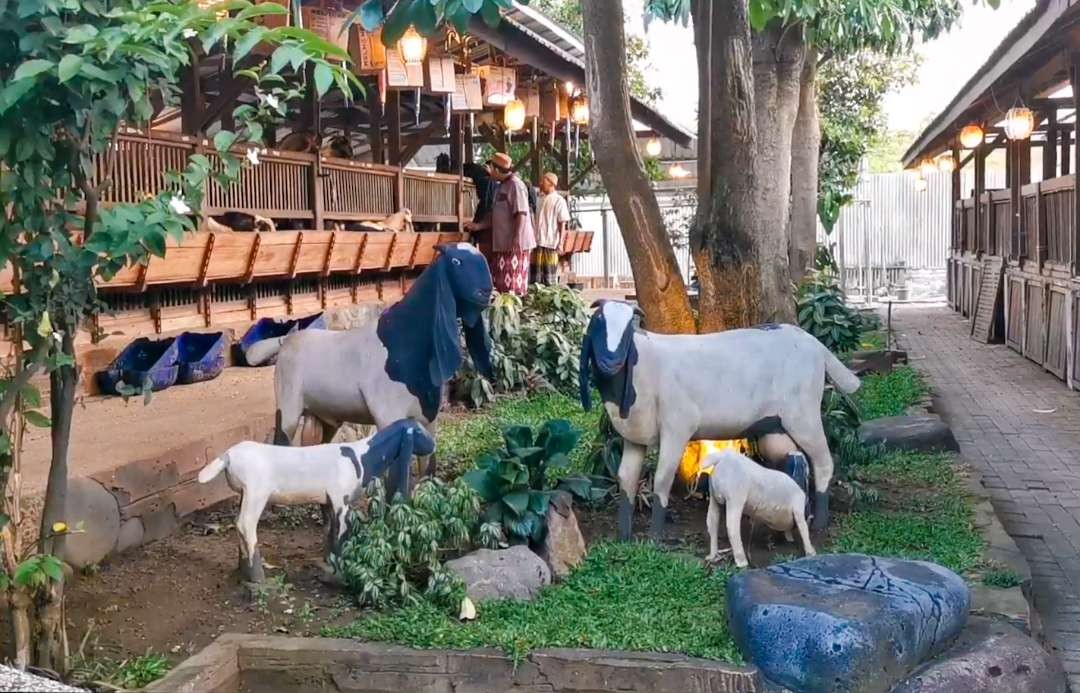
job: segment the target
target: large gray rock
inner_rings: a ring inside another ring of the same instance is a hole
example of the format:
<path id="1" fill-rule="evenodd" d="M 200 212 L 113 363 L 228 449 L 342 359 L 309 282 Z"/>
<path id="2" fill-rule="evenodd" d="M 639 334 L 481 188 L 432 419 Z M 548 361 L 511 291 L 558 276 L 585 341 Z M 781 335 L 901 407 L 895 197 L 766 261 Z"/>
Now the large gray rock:
<path id="1" fill-rule="evenodd" d="M 858 436 L 861 443 L 872 446 L 884 445 L 887 450 L 931 451 L 940 450 L 959 452 L 960 448 L 951 430 L 936 414 L 887 417 L 872 420 L 861 424 L 858 430 Z"/>
<path id="2" fill-rule="evenodd" d="M 538 594 L 541 588 L 551 583 L 551 573 L 546 563 L 525 546 L 515 546 L 501 550 L 481 549 L 446 563 L 446 567 L 465 582 L 468 596 L 474 601 L 505 599 L 531 600 Z"/>
<path id="3" fill-rule="evenodd" d="M 1063 693 L 1067 690 L 1065 674 L 1060 664 L 1035 641 L 1012 626 L 999 620 L 979 617 L 973 617 L 954 645 L 937 658 L 918 670 L 894 689 L 893 693 Z"/>
<path id="4" fill-rule="evenodd" d="M 756 665 L 769 682 L 800 693 L 843 691 L 884 692 L 924 661 L 945 649 L 965 626 L 970 605 L 968 589 L 963 579 L 945 568 L 931 563 L 848 554 L 809 557 L 759 570 L 744 571 L 732 578 L 726 591 L 731 632 L 747 660 Z"/>
<path id="5" fill-rule="evenodd" d="M 563 579 L 584 559 L 586 552 L 586 545 L 573 509 L 571 495 L 566 492 L 557 492 L 552 497 L 547 513 L 547 535 L 538 552 L 539 556 L 546 562 L 555 578 Z"/>
<path id="6" fill-rule="evenodd" d="M 63 520 L 74 530 L 81 522 L 83 531 L 67 535 L 58 543 L 57 556 L 76 568 L 83 568 L 98 563 L 110 553 L 117 544 L 120 528 L 120 511 L 116 498 L 97 481 L 85 476 L 69 479 Z"/>

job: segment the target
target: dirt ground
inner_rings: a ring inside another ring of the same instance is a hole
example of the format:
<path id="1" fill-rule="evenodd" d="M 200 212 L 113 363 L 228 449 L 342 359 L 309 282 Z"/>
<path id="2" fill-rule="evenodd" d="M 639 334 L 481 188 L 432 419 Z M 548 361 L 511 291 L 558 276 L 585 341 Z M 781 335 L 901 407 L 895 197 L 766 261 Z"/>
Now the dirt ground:
<path id="1" fill-rule="evenodd" d="M 323 536 L 318 509 L 314 506 L 270 509 L 259 527 L 259 547 L 268 566 L 264 594 L 253 596 L 240 582 L 236 571 L 238 543 L 233 525 L 238 502 L 229 500 L 216 508 L 196 514 L 175 535 L 107 560 L 95 573 L 79 575 L 67 594 L 67 613 L 72 651 L 89 656 L 106 656 L 115 659 L 142 654 L 151 648 L 177 662 L 202 648 L 223 632 L 317 634 L 323 626 L 347 623 L 361 615 L 344 593 L 319 581 Z M 680 498 L 674 501 L 664 543 L 704 557 L 708 541 L 705 529 L 706 501 Z M 615 538 L 615 508 L 593 510 L 578 508 L 579 523 L 588 544 Z M 754 565 L 766 565 L 780 556 L 798 552 L 796 545 L 767 546 L 768 536 L 759 530 L 747 547 Z M 635 518 L 635 536 L 644 537 L 648 529 L 649 509 L 640 509 Z"/>

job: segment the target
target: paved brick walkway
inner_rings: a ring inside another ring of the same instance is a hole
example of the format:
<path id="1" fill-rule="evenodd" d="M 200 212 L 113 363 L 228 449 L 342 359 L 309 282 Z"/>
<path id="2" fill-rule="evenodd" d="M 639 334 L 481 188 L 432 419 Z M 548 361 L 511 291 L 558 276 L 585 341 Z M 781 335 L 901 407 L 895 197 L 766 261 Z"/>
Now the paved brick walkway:
<path id="1" fill-rule="evenodd" d="M 901 346 L 907 347 L 913 365 L 931 377 L 936 409 L 952 427 L 966 459 L 980 469 L 998 515 L 1031 565 L 1036 606 L 1043 619 L 1048 643 L 1056 649 L 1069 676 L 1071 690 L 1080 692 L 1080 392 L 1070 391 L 1063 382 L 1003 345 L 983 345 L 969 338 L 970 323 L 944 307 L 894 307 L 893 326 Z"/>

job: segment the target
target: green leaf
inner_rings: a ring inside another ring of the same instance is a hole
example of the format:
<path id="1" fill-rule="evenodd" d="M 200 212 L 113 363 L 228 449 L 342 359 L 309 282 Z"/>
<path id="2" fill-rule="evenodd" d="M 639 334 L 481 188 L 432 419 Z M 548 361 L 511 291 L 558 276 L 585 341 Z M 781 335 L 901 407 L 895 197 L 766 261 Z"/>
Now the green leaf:
<path id="1" fill-rule="evenodd" d="M 87 24 L 84 24 L 75 26 L 68 30 L 67 35 L 62 42 L 66 44 L 75 44 L 84 43 L 93 39 L 98 35 L 98 30 L 94 26 Z"/>
<path id="2" fill-rule="evenodd" d="M 23 96 L 33 88 L 36 80 L 26 79 L 10 82 L 0 93 L 0 115 L 2 115 L 21 100 Z"/>
<path id="3" fill-rule="evenodd" d="M 80 71 L 84 62 L 81 56 L 73 54 L 67 54 L 61 59 L 58 69 L 58 75 L 60 83 L 65 83 L 77 75 Z"/>
<path id="4" fill-rule="evenodd" d="M 50 419 L 40 412 L 33 410 L 28 410 L 23 413 L 24 418 L 28 424 L 41 428 L 48 428 L 52 425 Z"/>
<path id="5" fill-rule="evenodd" d="M 314 69 L 314 79 L 317 93 L 320 97 L 326 94 L 333 83 L 334 77 L 333 72 L 327 64 L 323 63 L 318 63 Z"/>
<path id="6" fill-rule="evenodd" d="M 62 581 L 63 577 L 63 564 L 61 560 L 54 556 L 50 555 L 44 555 L 41 560 L 40 565 L 43 572 L 52 580 L 56 582 Z"/>
<path id="7" fill-rule="evenodd" d="M 521 448 L 528 448 L 533 446 L 533 433 L 531 428 L 527 426 L 510 426 L 503 429 L 503 437 L 506 449 L 512 452 L 516 449 Z"/>
<path id="8" fill-rule="evenodd" d="M 147 251 L 158 257 L 164 258 L 166 253 L 166 242 L 165 235 L 157 232 L 149 232 L 143 239 L 143 244 Z"/>
<path id="9" fill-rule="evenodd" d="M 501 21 L 501 14 L 497 6 L 490 2 L 485 2 L 482 8 L 481 14 L 484 21 L 490 28 L 497 28 Z"/>
<path id="10" fill-rule="evenodd" d="M 300 48 L 294 45 L 285 44 L 278 47 L 271 56 L 270 68 L 273 73 L 278 73 L 287 65 L 291 64 L 297 70 L 308 58 L 308 54 Z"/>
<path id="11" fill-rule="evenodd" d="M 548 457 L 547 462 L 548 467 L 556 469 L 569 467 L 571 463 L 569 456 L 560 452 Z"/>
<path id="12" fill-rule="evenodd" d="M 533 490 L 529 492 L 529 498 L 528 509 L 539 514 L 545 514 L 551 497 L 551 492 L 547 491 Z"/>
<path id="13" fill-rule="evenodd" d="M 475 491 L 485 503 L 491 503 L 499 499 L 497 484 L 486 470 L 475 469 L 468 472 L 463 476 L 464 481 Z"/>
<path id="14" fill-rule="evenodd" d="M 215 148 L 218 152 L 224 153 L 229 151 L 234 144 L 237 138 L 236 134 L 230 131 L 223 130 L 219 132 L 214 136 L 213 140 Z"/>
<path id="15" fill-rule="evenodd" d="M 387 46 L 394 46 L 412 23 L 416 5 L 420 4 L 424 0 L 401 0 L 385 20 L 382 33 L 382 41 Z"/>
<path id="16" fill-rule="evenodd" d="M 355 11 L 354 16 L 358 16 L 361 25 L 367 32 L 373 32 L 383 23 L 385 16 L 381 0 L 367 0 Z"/>
<path id="17" fill-rule="evenodd" d="M 254 47 L 260 43 L 269 31 L 265 26 L 257 26 L 243 36 L 236 44 L 233 57 L 235 63 L 238 63 L 252 51 Z M 268 7 L 277 5 L 270 3 L 266 3 L 260 6 Z M 237 75 L 248 71 L 236 71 Z"/>
<path id="18" fill-rule="evenodd" d="M 565 477 L 559 481 L 558 489 L 566 490 L 579 499 L 587 501 L 592 498 L 593 483 L 589 478 L 579 475 L 575 475 Z"/>
<path id="19" fill-rule="evenodd" d="M 55 65 L 54 61 L 43 59 L 32 59 L 26 61 L 19 65 L 12 78 L 13 81 L 32 78 L 41 73 L 51 70 Z"/>
<path id="20" fill-rule="evenodd" d="M 500 500 L 519 517 L 528 509 L 530 495 L 528 491 L 521 491 L 507 494 Z"/>
<path id="21" fill-rule="evenodd" d="M 462 0 L 462 4 L 465 9 L 470 13 L 475 14 L 481 9 L 484 4 L 484 0 Z"/>
<path id="22" fill-rule="evenodd" d="M 752 29 L 757 32 L 763 31 L 771 18 L 771 13 L 765 4 L 764 0 L 750 0 L 749 5 L 749 21 Z"/>
<path id="23" fill-rule="evenodd" d="M 114 72 L 104 70 L 97 66 L 91 63 L 84 62 L 80 70 L 81 74 L 87 77 L 114 84 L 119 81 L 119 76 Z"/>

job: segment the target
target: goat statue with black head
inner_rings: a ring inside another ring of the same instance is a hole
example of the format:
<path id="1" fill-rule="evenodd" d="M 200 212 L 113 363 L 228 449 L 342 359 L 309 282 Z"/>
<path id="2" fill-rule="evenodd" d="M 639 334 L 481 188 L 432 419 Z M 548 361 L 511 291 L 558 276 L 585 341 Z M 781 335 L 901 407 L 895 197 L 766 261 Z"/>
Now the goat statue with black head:
<path id="1" fill-rule="evenodd" d="M 420 275 L 401 301 L 385 310 L 378 320 L 348 331 L 305 330 L 274 340 L 265 340 L 251 346 L 249 359 L 261 359 L 260 352 L 279 350 L 274 379 L 276 403 L 275 444 L 290 445 L 304 417 L 311 417 L 322 424 L 324 442 L 329 442 L 343 423 L 373 424 L 380 430 L 398 420 L 415 418 L 434 436 L 434 425 L 445 391 L 445 385 L 463 363 L 459 332 L 459 321 L 472 362 L 483 376 L 491 378 L 490 339 L 482 316 L 492 297 L 492 279 L 486 259 L 470 243 L 439 245 L 436 260 Z"/>
<path id="2" fill-rule="evenodd" d="M 814 337 L 794 325 L 769 325 L 702 335 L 661 335 L 634 326 L 642 311 L 626 302 L 597 301 L 584 338 L 581 352 L 580 391 L 583 406 L 589 410 L 594 382 L 615 430 L 625 439 L 619 473 L 621 491 L 619 526 L 620 538 L 630 539 L 633 507 L 647 447 L 659 445 L 659 460 L 654 479 L 652 534 L 658 538 L 662 532 L 672 485 L 688 441 L 753 438 L 784 431 L 809 458 L 815 484 L 814 527 L 823 528 L 828 522 L 828 490 L 834 468 L 821 418 L 820 407 L 826 375 L 841 392 L 855 392 L 860 380 Z"/>

